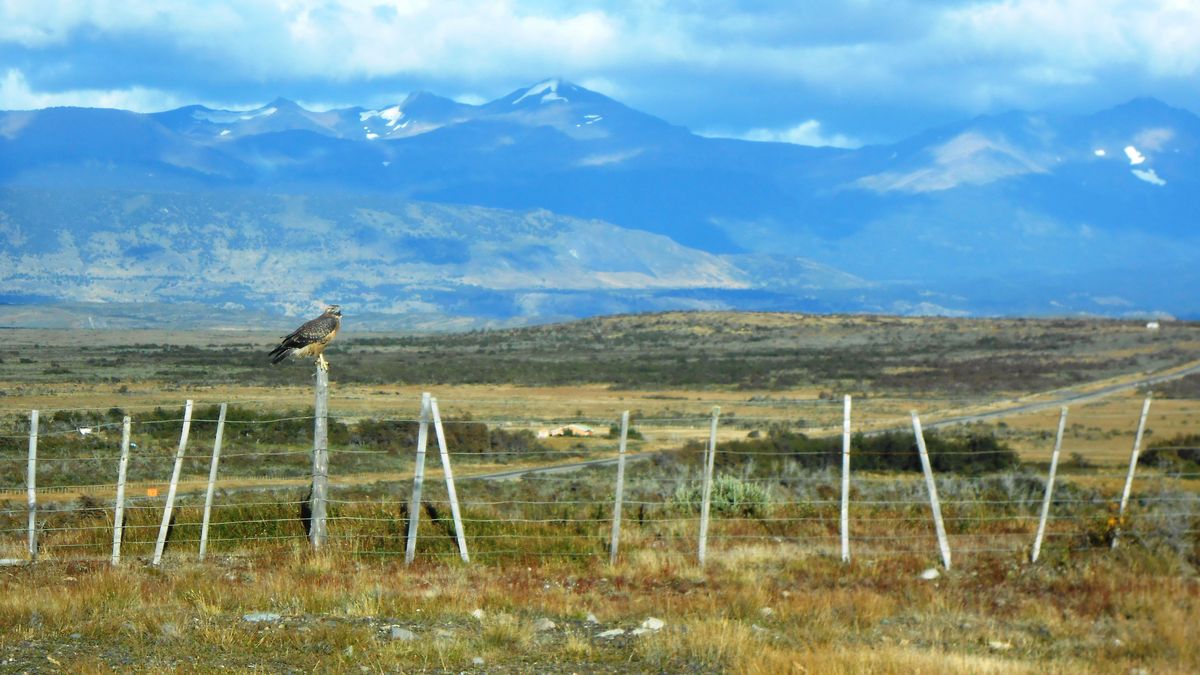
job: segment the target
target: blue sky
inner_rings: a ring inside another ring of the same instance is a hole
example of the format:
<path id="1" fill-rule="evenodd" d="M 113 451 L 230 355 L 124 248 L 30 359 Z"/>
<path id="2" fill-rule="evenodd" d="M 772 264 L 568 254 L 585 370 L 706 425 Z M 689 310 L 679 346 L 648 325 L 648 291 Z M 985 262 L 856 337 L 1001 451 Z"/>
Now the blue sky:
<path id="1" fill-rule="evenodd" d="M 153 111 L 199 102 L 214 107 L 250 108 L 282 95 L 315 109 L 395 103 L 417 88 L 474 103 L 489 100 L 549 77 L 562 77 L 700 133 L 817 144 L 849 145 L 898 139 L 937 124 L 1012 109 L 1091 113 L 1137 96 L 1155 96 L 1171 104 L 1200 112 L 1200 0 L 1009 0 L 918 2 L 911 0 L 832 0 L 802 3 L 783 0 L 573 0 L 368 0 L 211 0 L 187 2 L 164 0 L 0 0 L 0 110 L 76 104 Z"/>

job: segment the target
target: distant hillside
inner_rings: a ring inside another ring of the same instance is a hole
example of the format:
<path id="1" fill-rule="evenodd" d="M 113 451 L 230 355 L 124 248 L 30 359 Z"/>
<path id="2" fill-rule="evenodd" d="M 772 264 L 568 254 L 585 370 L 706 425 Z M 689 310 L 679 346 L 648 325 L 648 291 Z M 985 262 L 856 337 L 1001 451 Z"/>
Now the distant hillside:
<path id="1" fill-rule="evenodd" d="M 678 308 L 810 309 L 928 314 L 1071 314 L 1200 316 L 1196 195 L 1200 193 L 1200 117 L 1145 98 L 1090 115 L 1069 117 L 1024 111 L 979 118 L 932 130 L 894 145 L 838 149 L 705 138 L 566 81 L 547 80 L 482 105 L 465 105 L 421 91 L 392 106 L 311 111 L 284 99 L 247 112 L 188 107 L 152 114 L 70 107 L 0 114 L 0 301 L 197 301 L 295 313 L 319 296 L 356 297 L 363 311 L 391 314 L 467 317 L 478 323 L 536 321 L 617 311 Z M 289 287 L 270 281 L 287 269 L 309 268 L 322 259 L 334 270 L 324 281 L 294 279 Z"/>

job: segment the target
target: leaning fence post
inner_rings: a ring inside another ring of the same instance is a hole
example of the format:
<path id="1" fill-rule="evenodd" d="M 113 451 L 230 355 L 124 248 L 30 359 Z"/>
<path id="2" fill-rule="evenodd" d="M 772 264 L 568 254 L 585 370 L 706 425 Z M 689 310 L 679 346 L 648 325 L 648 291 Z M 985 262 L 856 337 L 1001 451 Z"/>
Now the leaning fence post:
<path id="1" fill-rule="evenodd" d="M 130 435 L 131 420 L 129 416 L 125 416 L 123 420 L 121 447 L 121 453 L 119 463 L 115 504 L 113 542 L 111 563 L 114 567 L 119 564 L 122 539 L 125 501 L 126 476 L 130 450 Z"/>
<path id="2" fill-rule="evenodd" d="M 36 485 L 36 474 L 39 418 L 39 410 L 31 410 L 30 417 L 30 426 L 28 452 L 27 481 L 28 513 L 28 550 L 31 561 L 36 561 L 38 556 L 38 543 L 36 523 L 37 506 Z"/>
<path id="3" fill-rule="evenodd" d="M 222 403 L 220 407 L 207 487 L 200 538 L 198 560 L 204 561 L 206 553 L 206 547 L 219 460 L 228 404 Z"/>
<path id="4" fill-rule="evenodd" d="M 620 434 L 615 493 L 610 548 L 610 565 L 615 565 L 617 559 L 619 540 L 623 493 L 625 465 L 625 458 L 629 417 L 629 411 L 625 410 L 622 415 L 621 419 Z"/>
<path id="5" fill-rule="evenodd" d="M 1060 418 L 1050 464 L 1046 487 L 1040 515 L 1038 528 L 1031 556 L 1031 562 L 1036 563 L 1038 559 L 1044 536 L 1052 499 L 1053 490 L 1068 411 L 1068 406 L 1061 406 Z"/>
<path id="6" fill-rule="evenodd" d="M 469 558 L 465 536 L 451 468 L 450 460 L 441 419 L 436 398 L 430 398 L 430 407 L 440 452 L 440 456 L 446 482 L 448 497 L 453 517 L 457 541 L 461 559 L 465 562 L 469 562 Z"/>
<path id="7" fill-rule="evenodd" d="M 1151 395 L 1147 395 L 1144 401 L 1136 433 L 1130 460 L 1129 468 L 1120 503 L 1116 527 L 1114 528 L 1111 548 L 1115 549 L 1118 544 L 1121 523 L 1124 517 L 1130 495 L 1147 418 L 1152 399 Z"/>
<path id="8" fill-rule="evenodd" d="M 161 561 L 169 529 L 179 479 L 189 433 L 193 406 L 193 400 L 187 400 L 185 406 L 182 430 L 165 504 L 163 515 L 152 561 L 152 565 L 158 565 Z"/>
<path id="9" fill-rule="evenodd" d="M 947 537 L 943 521 L 935 482 L 929 458 L 918 415 L 916 411 L 911 411 L 914 433 L 918 447 L 920 459 L 926 482 L 935 524 L 939 547 L 944 566 L 948 571 L 951 567 L 951 560 Z"/>
<path id="10" fill-rule="evenodd" d="M 843 431 L 842 438 L 842 467 L 840 529 L 841 539 L 841 558 L 843 562 L 849 562 L 850 558 L 849 541 L 849 488 L 851 440 L 851 395 L 844 395 Z"/>
<path id="11" fill-rule="evenodd" d="M 314 550 L 321 548 L 326 540 L 328 468 L 328 373 L 319 364 L 316 368 L 314 415 L 314 440 L 311 460 L 312 464 L 309 538 L 311 546 Z"/>
<path id="12" fill-rule="evenodd" d="M 422 394 L 414 475 L 413 488 L 408 511 L 408 532 L 406 541 L 405 564 L 411 564 L 414 560 L 419 521 L 419 517 L 425 468 L 425 458 L 428 436 L 429 414 L 431 395 L 427 392 Z"/>
<path id="13" fill-rule="evenodd" d="M 709 442 L 706 451 L 704 470 L 700 527 L 698 549 L 698 561 L 701 566 L 705 565 L 708 526 L 710 517 L 711 499 L 716 447 L 716 437 L 720 410 L 720 406 L 713 406 L 712 413 Z"/>

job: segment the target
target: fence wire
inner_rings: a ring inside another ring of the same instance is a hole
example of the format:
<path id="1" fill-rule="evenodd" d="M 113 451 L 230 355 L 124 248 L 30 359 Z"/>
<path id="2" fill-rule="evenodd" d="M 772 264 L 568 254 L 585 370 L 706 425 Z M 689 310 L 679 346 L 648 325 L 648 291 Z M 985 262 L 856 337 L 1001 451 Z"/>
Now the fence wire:
<path id="1" fill-rule="evenodd" d="M 417 518 L 415 550 L 423 559 L 457 559 L 456 505 L 472 561 L 516 557 L 609 559 L 613 524 L 618 418 L 542 418 L 514 401 L 511 413 L 474 419 L 465 413 L 476 401 L 461 400 L 441 423 L 448 444 L 443 453 L 429 427 L 423 494 L 413 513 L 413 471 L 421 414 L 371 415 L 330 413 L 328 545 L 366 556 L 405 555 L 412 518 Z M 119 555 L 124 559 L 150 559 L 161 536 L 169 482 L 178 461 L 180 476 L 164 547 L 169 558 L 195 557 L 203 539 L 210 553 L 245 557 L 309 545 L 312 415 L 254 415 L 237 408 L 226 422 L 207 530 L 202 526 L 217 420 L 214 406 L 197 406 L 181 453 L 182 408 L 97 408 L 43 410 L 37 434 L 34 514 L 38 559 L 109 559 L 113 544 L 121 419 L 132 416 Z M 754 546 L 766 555 L 841 554 L 840 400 L 793 401 L 795 415 L 729 414 L 719 417 L 710 522 L 702 523 L 705 447 L 712 417 L 706 413 L 634 416 L 624 477 L 619 552 L 655 551 L 694 556 L 702 526 L 712 555 Z M 1151 412 L 1141 454 L 1126 512 L 1118 510 L 1139 412 L 1088 403 L 1070 411 L 1042 548 L 1045 556 L 1108 550 L 1118 538 L 1132 545 L 1163 547 L 1194 558 L 1200 549 L 1200 452 L 1153 431 L 1156 422 L 1175 430 L 1176 438 L 1200 437 L 1200 411 L 1182 408 Z M 969 419 L 926 433 L 958 438 L 983 433 L 1023 446 L 1025 462 L 1002 470 L 967 474 L 939 472 L 935 480 L 950 548 L 957 560 L 976 555 L 1028 556 L 1039 522 L 1058 407 L 1044 406 L 984 419 Z M 913 456 L 907 470 L 853 469 L 848 485 L 850 558 L 920 556 L 936 560 L 938 548 L 926 488 Z M 11 413 L 0 428 L 0 559 L 28 560 L 28 419 Z M 911 434 L 904 401 L 887 399 L 864 405 L 852 416 L 852 464 L 893 457 L 891 450 L 870 450 L 864 440 L 884 433 Z M 922 400 L 923 418 L 955 418 L 998 401 Z M 938 449 L 939 461 L 1002 459 L 1012 452 L 1003 446 Z M 827 448 L 798 448 L 770 442 L 790 435 L 831 438 Z M 442 457 L 455 472 L 458 504 L 451 503 Z M 781 401 L 742 401 L 742 405 L 777 404 Z"/>

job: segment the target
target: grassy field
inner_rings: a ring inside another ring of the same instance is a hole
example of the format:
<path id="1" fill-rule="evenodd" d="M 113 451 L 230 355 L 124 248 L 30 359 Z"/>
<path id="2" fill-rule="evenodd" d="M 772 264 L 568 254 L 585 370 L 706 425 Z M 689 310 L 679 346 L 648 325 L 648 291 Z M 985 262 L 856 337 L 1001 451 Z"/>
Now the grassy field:
<path id="1" fill-rule="evenodd" d="M 1200 617 L 1200 489 L 1194 467 L 1147 466 L 1140 470 L 1129 515 L 1120 521 L 1114 512 L 1145 391 L 1130 389 L 1071 406 L 1049 538 L 1036 566 L 1028 561 L 1060 399 L 1189 365 L 1200 355 L 1200 325 L 1169 323 L 1153 334 L 1137 322 L 912 319 L 751 314 L 671 314 L 596 319 L 558 326 L 437 336 L 357 335 L 348 330 L 332 347 L 330 540 L 321 553 L 309 550 L 299 512 L 307 488 L 311 365 L 268 366 L 265 355 L 276 336 L 253 333 L 6 331 L 0 354 L 0 558 L 24 558 L 24 417 L 32 407 L 44 414 L 41 485 L 63 489 L 40 495 L 43 550 L 36 565 L 0 567 L 0 672 L 216 671 L 453 672 L 1064 672 L 1197 672 L 1200 656 L 1193 628 Z M 1007 469 L 938 476 L 955 564 L 941 567 L 919 472 L 857 471 L 852 486 L 852 562 L 842 563 L 838 548 L 839 474 L 786 443 L 837 435 L 846 393 L 854 395 L 854 432 L 906 428 L 913 409 L 928 423 L 1030 403 L 1046 407 L 941 429 L 930 443 L 993 439 L 1014 456 Z M 472 562 L 459 562 L 437 460 L 431 455 L 415 565 L 403 565 L 414 426 L 421 391 L 437 394 L 450 435 Z M 617 442 L 605 432 L 628 409 L 638 432 L 629 452 L 647 456 L 627 466 L 620 555 L 608 564 L 614 468 L 606 466 L 506 480 L 471 479 L 493 471 L 613 456 Z M 1145 448 L 1200 434 L 1200 375 L 1156 386 Z M 163 566 L 148 566 L 162 501 L 145 493 L 166 486 L 184 398 L 198 402 L 177 517 Z M 214 404 L 235 404 L 246 423 L 229 427 L 208 561 L 195 560 Z M 110 567 L 112 472 L 119 431 L 107 424 L 131 414 L 140 453 L 134 462 L 122 566 Z M 706 565 L 696 559 L 697 491 L 712 406 L 720 406 L 718 489 Z M 569 422 L 587 423 L 602 432 L 597 437 L 536 439 L 533 432 Z M 85 421 L 98 429 L 86 438 L 75 432 Z"/>

